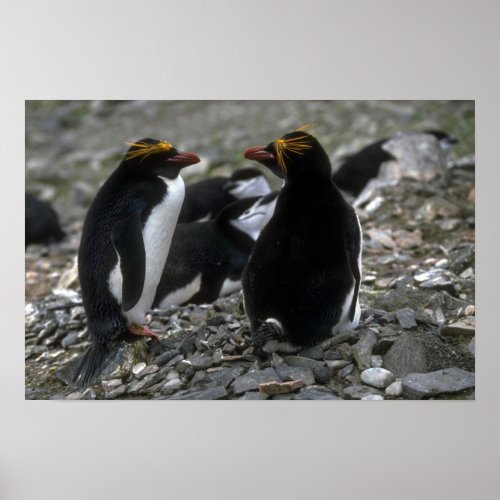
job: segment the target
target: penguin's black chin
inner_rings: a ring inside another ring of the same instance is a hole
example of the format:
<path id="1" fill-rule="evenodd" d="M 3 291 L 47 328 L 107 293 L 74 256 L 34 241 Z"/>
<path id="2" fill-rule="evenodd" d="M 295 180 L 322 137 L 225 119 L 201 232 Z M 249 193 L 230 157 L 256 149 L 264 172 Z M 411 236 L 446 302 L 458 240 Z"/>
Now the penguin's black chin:
<path id="1" fill-rule="evenodd" d="M 166 160 L 167 165 L 180 168 L 183 168 L 200 162 L 200 158 L 196 154 L 188 152 L 178 152 L 175 156 L 171 157 Z"/>

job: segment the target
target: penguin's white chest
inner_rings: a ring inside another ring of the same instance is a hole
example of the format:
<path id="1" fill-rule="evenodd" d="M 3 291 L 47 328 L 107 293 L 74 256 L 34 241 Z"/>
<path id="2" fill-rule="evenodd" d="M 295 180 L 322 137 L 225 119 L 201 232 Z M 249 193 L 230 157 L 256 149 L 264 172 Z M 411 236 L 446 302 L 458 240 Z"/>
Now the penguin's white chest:
<path id="1" fill-rule="evenodd" d="M 151 308 L 161 276 L 169 252 L 173 234 L 184 199 L 185 189 L 182 176 L 172 179 L 161 178 L 167 186 L 167 191 L 162 201 L 153 208 L 142 230 L 145 253 L 145 276 L 142 293 L 139 300 L 133 308 L 124 313 L 130 323 L 143 323 L 146 312 Z M 110 290 L 120 303 L 122 298 L 122 279 L 119 260 L 109 277 Z"/>

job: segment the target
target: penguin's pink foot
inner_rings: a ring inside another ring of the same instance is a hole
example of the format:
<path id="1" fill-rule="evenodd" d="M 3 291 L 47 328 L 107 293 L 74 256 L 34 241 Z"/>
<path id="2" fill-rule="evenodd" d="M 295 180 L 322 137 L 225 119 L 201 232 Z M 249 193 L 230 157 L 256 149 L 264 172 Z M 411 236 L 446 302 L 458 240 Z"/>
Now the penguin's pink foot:
<path id="1" fill-rule="evenodd" d="M 128 328 L 129 331 L 133 334 L 139 335 L 142 336 L 148 336 L 153 337 L 159 339 L 160 337 L 157 333 L 153 332 L 148 326 L 142 325 L 136 323 L 132 323 Z"/>

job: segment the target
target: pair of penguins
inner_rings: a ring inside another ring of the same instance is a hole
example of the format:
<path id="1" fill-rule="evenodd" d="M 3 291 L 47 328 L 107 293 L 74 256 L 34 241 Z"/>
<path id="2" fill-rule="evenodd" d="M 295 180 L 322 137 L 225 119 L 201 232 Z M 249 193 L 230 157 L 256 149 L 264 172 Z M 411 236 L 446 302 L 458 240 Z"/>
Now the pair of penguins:
<path id="1" fill-rule="evenodd" d="M 281 191 L 266 201 L 275 208 L 256 240 L 242 276 L 244 308 L 250 322 L 253 343 L 267 352 L 291 352 L 320 342 L 332 336 L 356 327 L 361 316 L 358 296 L 361 277 L 362 234 L 357 214 L 332 181 L 330 160 L 317 139 L 303 129 L 298 129 L 264 146 L 251 147 L 244 152 L 245 158 L 259 162 L 284 181 Z M 158 298 L 157 293 L 185 195 L 181 169 L 200 161 L 196 154 L 178 151 L 170 142 L 144 139 L 131 145 L 121 163 L 99 190 L 86 215 L 78 256 L 80 281 L 91 344 L 79 365 L 72 383 L 78 388 L 95 382 L 113 353 L 119 338 L 128 333 L 157 337 L 158 335 L 142 324 L 146 313 Z M 248 202 L 249 216 L 259 211 L 260 200 Z"/>

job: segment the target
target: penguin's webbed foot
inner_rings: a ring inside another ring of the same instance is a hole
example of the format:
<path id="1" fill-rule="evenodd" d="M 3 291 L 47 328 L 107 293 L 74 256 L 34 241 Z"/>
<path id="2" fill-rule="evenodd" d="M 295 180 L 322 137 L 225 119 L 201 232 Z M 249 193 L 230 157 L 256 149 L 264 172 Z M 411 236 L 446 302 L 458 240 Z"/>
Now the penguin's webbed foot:
<path id="1" fill-rule="evenodd" d="M 276 321 L 268 321 L 261 322 L 259 326 L 252 332 L 252 341 L 255 346 L 262 347 L 268 340 L 282 340 L 284 336 L 282 326 Z"/>
<path id="2" fill-rule="evenodd" d="M 132 323 L 128 328 L 129 331 L 133 334 L 141 336 L 146 336 L 153 337 L 157 339 L 161 338 L 160 337 L 157 333 L 152 331 L 149 327 L 145 325 L 141 325 L 136 323 Z"/>

